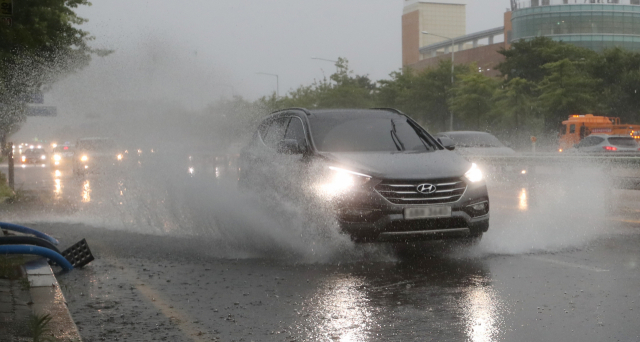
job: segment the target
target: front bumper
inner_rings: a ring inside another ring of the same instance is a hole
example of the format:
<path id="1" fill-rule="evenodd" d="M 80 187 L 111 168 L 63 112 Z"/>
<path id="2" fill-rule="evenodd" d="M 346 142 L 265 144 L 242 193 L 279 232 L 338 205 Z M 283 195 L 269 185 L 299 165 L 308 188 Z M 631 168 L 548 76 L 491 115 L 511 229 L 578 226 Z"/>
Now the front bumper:
<path id="1" fill-rule="evenodd" d="M 451 206 L 451 217 L 416 219 L 405 219 L 404 209 L 411 207 L 423 207 L 431 205 L 409 205 L 392 203 L 375 190 L 373 185 L 356 191 L 349 196 L 336 201 L 334 206 L 341 229 L 356 241 L 369 242 L 375 242 L 427 240 L 453 239 L 479 236 L 489 229 L 489 213 L 490 207 L 486 183 L 484 181 L 476 183 L 467 182 L 467 188 L 463 195 L 455 202 L 436 204 L 430 206 Z M 486 210 L 476 211 L 470 206 L 481 203 L 485 203 Z"/>

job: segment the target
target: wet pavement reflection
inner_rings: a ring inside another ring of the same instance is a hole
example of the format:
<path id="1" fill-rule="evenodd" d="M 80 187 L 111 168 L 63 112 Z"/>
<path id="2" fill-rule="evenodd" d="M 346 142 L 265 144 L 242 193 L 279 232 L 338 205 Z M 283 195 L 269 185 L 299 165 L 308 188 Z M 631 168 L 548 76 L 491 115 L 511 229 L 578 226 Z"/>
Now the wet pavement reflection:
<path id="1" fill-rule="evenodd" d="M 548 193 L 555 196 L 550 206 L 584 196 L 569 189 L 534 189 L 519 183 L 492 187 L 492 227 L 479 246 L 468 248 L 439 243 L 421 243 L 414 246 L 347 245 L 334 259 L 305 261 L 291 253 L 276 253 L 288 247 L 285 233 L 263 241 L 256 237 L 259 232 L 234 223 L 219 235 L 209 234 L 220 224 L 214 207 L 222 205 L 207 195 L 222 188 L 225 202 L 232 196 L 228 189 L 215 186 L 235 177 L 233 160 L 193 156 L 173 165 L 154 160 L 151 153 L 139 153 L 140 159 L 131 161 L 126 172 L 118 169 L 108 174 L 72 175 L 71 170 L 27 167 L 34 188 L 42 189 L 69 210 L 50 220 L 51 215 L 30 224 L 67 242 L 87 238 L 97 260 L 85 268 L 58 276 L 73 315 L 86 341 L 112 340 L 231 341 L 469 341 L 473 342 L 559 340 L 576 341 L 639 340 L 640 277 L 638 272 L 640 235 L 637 225 L 609 230 L 614 218 L 607 217 L 606 225 L 589 224 L 590 207 L 566 222 L 562 210 L 547 210 Z M 265 218 L 257 215 L 258 228 L 267 227 Z M 199 208 L 201 217 L 195 220 L 191 211 Z M 246 209 L 241 216 L 252 215 Z M 149 170 L 170 170 L 164 173 Z"/>

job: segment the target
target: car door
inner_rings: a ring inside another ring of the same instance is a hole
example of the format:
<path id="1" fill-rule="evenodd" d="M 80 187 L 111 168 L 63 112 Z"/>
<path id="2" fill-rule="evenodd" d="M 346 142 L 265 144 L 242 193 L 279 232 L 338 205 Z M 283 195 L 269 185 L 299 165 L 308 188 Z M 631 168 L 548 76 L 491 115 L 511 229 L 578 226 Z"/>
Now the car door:
<path id="1" fill-rule="evenodd" d="M 600 137 L 594 136 L 589 136 L 585 138 L 577 145 L 577 149 L 582 152 L 602 152 L 602 148 L 598 145 L 604 141 L 604 139 Z"/>
<path id="2" fill-rule="evenodd" d="M 278 145 L 284 138 L 285 134 L 290 118 L 288 117 L 279 116 L 266 119 L 260 126 L 250 148 L 245 152 L 246 156 L 242 158 L 247 160 L 242 165 L 243 181 L 255 185 L 260 185 L 260 189 L 271 188 L 277 188 L 283 176 L 282 163 L 281 157 L 277 152 Z"/>

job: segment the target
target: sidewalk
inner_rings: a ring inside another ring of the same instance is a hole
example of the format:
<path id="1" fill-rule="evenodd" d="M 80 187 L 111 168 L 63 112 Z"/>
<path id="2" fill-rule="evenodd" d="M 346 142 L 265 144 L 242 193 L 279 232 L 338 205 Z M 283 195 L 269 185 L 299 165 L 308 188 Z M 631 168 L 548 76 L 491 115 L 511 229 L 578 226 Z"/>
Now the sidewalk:
<path id="1" fill-rule="evenodd" d="M 81 341 L 77 328 L 68 310 L 64 296 L 50 267 L 45 259 L 40 258 L 26 263 L 21 268 L 23 274 L 15 279 L 0 279 L 0 342 L 33 341 L 34 335 L 29 323 L 36 317 L 51 316 L 51 321 L 45 326 L 48 330 L 42 337 L 54 335 L 57 341 Z M 0 254 L 1 259 L 7 257 Z"/>

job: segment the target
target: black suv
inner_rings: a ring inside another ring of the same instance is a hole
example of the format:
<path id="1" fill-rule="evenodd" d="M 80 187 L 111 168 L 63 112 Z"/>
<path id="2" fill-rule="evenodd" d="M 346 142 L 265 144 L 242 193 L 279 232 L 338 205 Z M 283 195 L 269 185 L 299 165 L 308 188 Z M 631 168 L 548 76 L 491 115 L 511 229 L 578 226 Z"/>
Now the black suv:
<path id="1" fill-rule="evenodd" d="M 357 109 L 311 110 L 294 108 L 274 112 L 261 123 L 251 142 L 241 151 L 239 163 L 239 184 L 250 189 L 267 189 L 272 192 L 303 192 L 305 198 L 329 204 L 344 232 L 350 234 L 353 240 L 374 242 L 456 238 L 476 242 L 489 227 L 489 197 L 482 173 L 476 166 L 450 150 L 454 149 L 452 140 L 446 138 L 436 139 L 412 119 L 396 109 Z"/>

